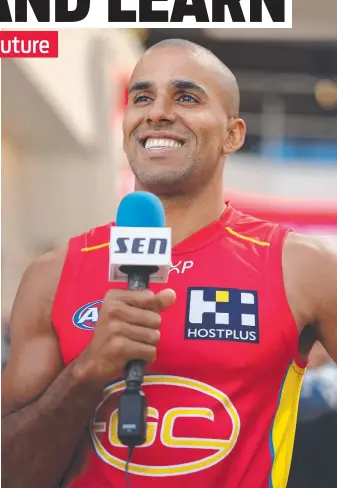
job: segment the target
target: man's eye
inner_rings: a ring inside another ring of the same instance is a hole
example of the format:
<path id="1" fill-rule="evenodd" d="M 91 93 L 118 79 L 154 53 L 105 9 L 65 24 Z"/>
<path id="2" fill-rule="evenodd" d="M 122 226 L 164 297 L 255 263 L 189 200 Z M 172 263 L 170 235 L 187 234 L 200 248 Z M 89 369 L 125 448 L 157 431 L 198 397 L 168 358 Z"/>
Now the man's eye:
<path id="1" fill-rule="evenodd" d="M 185 103 L 198 103 L 198 100 L 193 96 L 189 94 L 183 94 L 178 97 L 178 100 Z"/>
<path id="2" fill-rule="evenodd" d="M 135 104 L 138 103 L 146 102 L 151 99 L 147 96 L 143 95 L 138 95 L 133 99 L 135 100 L 133 100 Z"/>

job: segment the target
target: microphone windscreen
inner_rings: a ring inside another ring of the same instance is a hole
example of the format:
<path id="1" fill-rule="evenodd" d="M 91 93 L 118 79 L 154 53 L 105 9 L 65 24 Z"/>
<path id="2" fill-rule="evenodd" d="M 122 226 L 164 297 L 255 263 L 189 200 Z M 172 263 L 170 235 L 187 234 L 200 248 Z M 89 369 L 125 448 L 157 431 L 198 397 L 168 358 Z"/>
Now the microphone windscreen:
<path id="1" fill-rule="evenodd" d="M 116 226 L 121 227 L 145 227 L 150 228 L 161 227 L 165 227 L 166 221 L 164 208 L 159 198 L 150 192 L 138 191 L 126 195 L 121 201 L 117 211 L 116 222 Z"/>

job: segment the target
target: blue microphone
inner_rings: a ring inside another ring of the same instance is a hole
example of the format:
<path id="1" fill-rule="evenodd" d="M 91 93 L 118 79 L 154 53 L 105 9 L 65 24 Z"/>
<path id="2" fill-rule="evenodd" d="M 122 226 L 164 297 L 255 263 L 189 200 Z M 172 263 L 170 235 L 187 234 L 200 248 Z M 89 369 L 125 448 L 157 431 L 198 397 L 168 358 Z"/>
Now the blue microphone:
<path id="1" fill-rule="evenodd" d="M 138 191 L 126 195 L 121 201 L 117 211 L 116 222 L 116 226 L 125 227 L 148 227 L 152 228 L 157 227 L 165 227 L 165 214 L 163 206 L 158 197 L 151 193 L 143 191 Z"/>
<path id="2" fill-rule="evenodd" d="M 167 282 L 171 263 L 171 230 L 165 226 L 165 212 L 161 202 L 153 193 L 139 191 L 129 194 L 123 198 L 117 210 L 116 225 L 111 228 L 109 272 L 110 281 L 128 282 L 130 289 L 146 288 L 149 282 Z M 133 279 L 141 272 L 140 281 Z"/>
<path id="3" fill-rule="evenodd" d="M 153 194 L 146 192 L 134 192 L 124 197 L 120 203 L 116 218 L 116 226 L 111 233 L 111 246 L 110 267 L 113 266 L 115 273 L 114 277 L 119 279 L 121 274 L 126 275 L 129 290 L 140 290 L 148 288 L 151 277 L 159 270 L 159 266 L 167 256 L 170 251 L 170 241 L 165 236 L 168 230 L 165 226 L 165 213 L 161 201 Z M 144 371 L 145 365 L 144 361 L 135 359 L 126 364 L 126 388 L 119 398 L 118 437 L 123 444 L 132 448 L 145 443 L 146 437 L 147 400 L 141 389 L 144 377 Z"/>
<path id="4" fill-rule="evenodd" d="M 143 191 L 139 191 L 126 195 L 121 201 L 117 211 L 116 222 L 116 227 L 133 228 L 161 228 L 165 227 L 165 214 L 163 206 L 158 197 L 151 193 Z M 158 271 L 158 266 L 152 265 L 128 265 L 124 264 L 119 267 L 120 271 L 128 276 L 128 288 L 132 290 L 148 288 L 150 276 Z"/>

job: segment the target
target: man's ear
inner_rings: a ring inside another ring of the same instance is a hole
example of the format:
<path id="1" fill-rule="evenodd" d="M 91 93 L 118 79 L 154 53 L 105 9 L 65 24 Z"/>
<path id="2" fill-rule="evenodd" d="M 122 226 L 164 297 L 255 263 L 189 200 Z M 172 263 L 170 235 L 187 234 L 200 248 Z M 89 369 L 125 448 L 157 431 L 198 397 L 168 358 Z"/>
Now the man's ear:
<path id="1" fill-rule="evenodd" d="M 231 154 L 237 152 L 241 148 L 244 143 L 246 132 L 246 124 L 242 119 L 238 118 L 233 118 L 228 121 L 227 132 L 227 137 L 224 143 L 223 148 L 224 154 Z"/>

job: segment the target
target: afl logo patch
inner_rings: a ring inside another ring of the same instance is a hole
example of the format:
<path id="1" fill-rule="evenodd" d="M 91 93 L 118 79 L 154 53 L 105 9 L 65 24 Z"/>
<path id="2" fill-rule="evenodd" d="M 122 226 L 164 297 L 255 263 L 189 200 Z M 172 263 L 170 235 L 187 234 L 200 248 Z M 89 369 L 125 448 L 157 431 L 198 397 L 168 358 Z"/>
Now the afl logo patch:
<path id="1" fill-rule="evenodd" d="M 83 330 L 93 330 L 98 320 L 99 313 L 103 300 L 97 300 L 84 305 L 77 310 L 74 314 L 72 320 L 74 325 L 79 328 Z"/>

